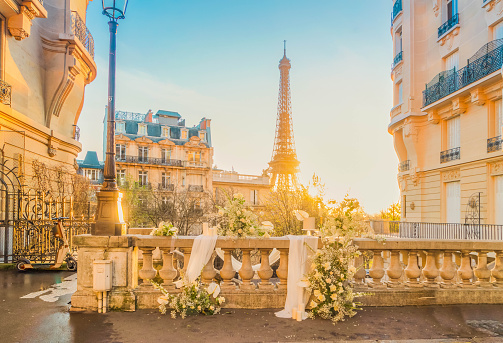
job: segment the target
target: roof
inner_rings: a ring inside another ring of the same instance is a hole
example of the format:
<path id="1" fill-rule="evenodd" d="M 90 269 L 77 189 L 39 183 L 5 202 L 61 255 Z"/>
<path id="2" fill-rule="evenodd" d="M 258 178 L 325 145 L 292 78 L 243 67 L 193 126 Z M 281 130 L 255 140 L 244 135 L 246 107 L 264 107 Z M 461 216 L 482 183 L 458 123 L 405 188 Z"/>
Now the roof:
<path id="1" fill-rule="evenodd" d="M 104 167 L 104 163 L 98 160 L 98 156 L 96 151 L 87 151 L 86 155 L 84 160 L 78 160 L 77 163 L 79 167 L 80 168 L 101 169 L 105 168 Z"/>
<path id="2" fill-rule="evenodd" d="M 177 112 L 161 110 L 158 110 L 156 114 L 158 117 L 159 115 L 173 117 L 177 118 L 181 118 L 181 115 Z"/>

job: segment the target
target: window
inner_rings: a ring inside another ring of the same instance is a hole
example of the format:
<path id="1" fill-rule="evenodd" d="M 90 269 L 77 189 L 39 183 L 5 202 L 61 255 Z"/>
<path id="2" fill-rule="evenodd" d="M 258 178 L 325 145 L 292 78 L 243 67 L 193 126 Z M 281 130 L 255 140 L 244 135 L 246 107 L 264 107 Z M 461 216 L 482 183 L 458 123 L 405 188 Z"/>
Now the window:
<path id="1" fill-rule="evenodd" d="M 459 69 L 459 57 L 458 52 L 455 52 L 448 56 L 444 59 L 445 67 L 445 69 L 446 71 L 454 69 L 456 71 L 460 70 Z"/>
<path id="2" fill-rule="evenodd" d="M 447 150 L 452 149 L 460 147 L 460 116 L 447 120 Z"/>
<path id="3" fill-rule="evenodd" d="M 169 149 L 161 149 L 161 163 L 165 164 L 169 162 L 171 158 L 171 150 Z"/>
<path id="4" fill-rule="evenodd" d="M 503 22 L 500 22 L 500 23 L 494 26 L 493 29 L 493 39 L 495 40 L 499 39 L 503 39 Z"/>
<path id="5" fill-rule="evenodd" d="M 120 169 L 118 170 L 117 171 L 117 180 L 119 185 L 123 185 L 125 182 L 126 177 L 125 170 L 126 169 Z"/>
<path id="6" fill-rule="evenodd" d="M 169 127 L 162 127 L 162 131 L 161 133 L 162 137 L 169 137 L 170 131 Z"/>
<path id="7" fill-rule="evenodd" d="M 145 124 L 138 124 L 138 133 L 136 134 L 140 135 L 145 136 L 147 135 L 147 125 Z"/>
<path id="8" fill-rule="evenodd" d="M 86 169 L 85 172 L 85 176 L 90 180 L 94 181 L 98 180 L 99 176 L 99 171 L 95 169 Z"/>
<path id="9" fill-rule="evenodd" d="M 495 132 L 494 136 L 498 136 L 502 135 L 503 117 L 503 112 L 502 99 L 495 101 L 494 105 L 494 114 Z"/>
<path id="10" fill-rule="evenodd" d="M 402 28 L 400 27 L 397 31 L 395 35 L 395 56 L 402 52 Z"/>
<path id="11" fill-rule="evenodd" d="M 116 160 L 123 161 L 126 159 L 126 146 L 123 144 L 116 144 Z"/>
<path id="12" fill-rule="evenodd" d="M 200 162 L 201 160 L 201 152 L 189 151 L 188 154 L 188 161 L 191 162 Z"/>
<path id="13" fill-rule="evenodd" d="M 170 173 L 166 173 L 164 172 L 163 171 L 161 180 L 162 188 L 167 188 L 170 183 L 171 185 L 171 177 Z"/>
<path id="14" fill-rule="evenodd" d="M 446 3 L 446 19 L 449 20 L 458 13 L 457 4 L 457 0 L 447 0 Z"/>
<path id="15" fill-rule="evenodd" d="M 461 201 L 460 182 L 458 181 L 456 182 L 452 182 L 446 183 L 446 219 L 447 223 L 460 223 L 461 205 Z"/>
<path id="16" fill-rule="evenodd" d="M 494 178 L 495 184 L 495 220 L 494 224 L 501 225 L 503 225 L 503 175 L 499 175 L 501 176 L 497 176 Z"/>
<path id="17" fill-rule="evenodd" d="M 165 207 L 168 203 L 168 197 L 164 197 L 166 196 L 162 197 L 162 202 L 164 206 L 165 204 Z"/>
<path id="18" fill-rule="evenodd" d="M 187 130 L 182 130 L 181 133 L 181 139 L 185 139 L 183 140 L 187 139 L 188 135 L 188 134 Z"/>
<path id="19" fill-rule="evenodd" d="M 206 139 L 206 133 L 204 132 L 199 132 L 199 138 L 203 141 L 207 140 Z"/>
<path id="20" fill-rule="evenodd" d="M 148 172 L 146 171 L 139 171 L 139 186 L 146 186 L 148 183 Z"/>
<path id="21" fill-rule="evenodd" d="M 403 103 L 403 85 L 401 81 L 399 83 L 395 84 L 394 104 L 396 106 Z"/>
<path id="22" fill-rule="evenodd" d="M 146 163 L 148 160 L 148 147 L 139 147 L 138 159 L 140 163 Z"/>
<path id="23" fill-rule="evenodd" d="M 251 190 L 250 193 L 250 203 L 253 205 L 257 205 L 259 204 L 258 195 L 258 190 Z"/>
<path id="24" fill-rule="evenodd" d="M 116 132 L 123 133 L 125 133 L 126 129 L 125 131 L 125 122 L 116 122 L 115 124 L 115 128 Z"/>

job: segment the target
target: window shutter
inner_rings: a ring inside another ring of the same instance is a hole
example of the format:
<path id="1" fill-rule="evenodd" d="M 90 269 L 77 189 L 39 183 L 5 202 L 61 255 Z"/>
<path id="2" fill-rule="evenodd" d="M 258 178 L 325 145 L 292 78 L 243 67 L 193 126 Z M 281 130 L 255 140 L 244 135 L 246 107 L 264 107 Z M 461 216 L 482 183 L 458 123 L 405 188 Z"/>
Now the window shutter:
<path id="1" fill-rule="evenodd" d="M 450 182 L 446 184 L 446 197 L 447 223 L 459 223 L 460 221 L 461 206 L 460 189 L 460 182 Z"/>
<path id="2" fill-rule="evenodd" d="M 460 117 L 456 117 L 447 121 L 448 146 L 447 148 L 450 149 L 460 147 Z"/>

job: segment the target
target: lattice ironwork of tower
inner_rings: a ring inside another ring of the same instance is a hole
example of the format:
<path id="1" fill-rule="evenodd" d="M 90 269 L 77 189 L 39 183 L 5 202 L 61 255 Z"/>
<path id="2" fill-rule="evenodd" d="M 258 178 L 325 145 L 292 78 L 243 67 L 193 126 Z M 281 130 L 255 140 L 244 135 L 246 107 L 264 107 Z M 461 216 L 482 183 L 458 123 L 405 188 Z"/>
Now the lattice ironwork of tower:
<path id="1" fill-rule="evenodd" d="M 297 159 L 294 139 L 291 104 L 290 81 L 289 73 L 291 68 L 290 60 L 286 56 L 286 42 L 285 40 L 284 55 L 279 64 L 280 76 L 276 129 L 274 147 L 271 162 L 269 162 L 271 177 L 271 182 L 275 189 L 292 189 L 296 188 L 298 184 L 297 177 L 300 162 Z"/>

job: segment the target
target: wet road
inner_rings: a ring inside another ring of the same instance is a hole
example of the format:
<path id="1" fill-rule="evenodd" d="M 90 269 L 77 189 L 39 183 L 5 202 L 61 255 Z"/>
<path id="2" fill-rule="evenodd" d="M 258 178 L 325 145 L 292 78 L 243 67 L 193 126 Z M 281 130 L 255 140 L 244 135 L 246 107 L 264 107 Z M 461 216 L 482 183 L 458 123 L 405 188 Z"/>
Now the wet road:
<path id="1" fill-rule="evenodd" d="M 0 270 L 0 342 L 184 342 L 244 342 L 311 342 L 315 341 L 332 342 L 350 341 L 355 342 L 400 342 L 404 340 L 416 342 L 503 342 L 503 305 L 432 306 L 389 308 L 366 308 L 355 317 L 335 325 L 323 320 L 309 320 L 299 323 L 292 320 L 275 318 L 273 310 L 225 310 L 222 315 L 209 317 L 197 316 L 182 320 L 160 315 L 156 310 L 128 313 L 113 312 L 105 314 L 68 312 L 70 299 L 75 286 L 75 273 L 63 271 L 31 271 L 23 275 L 14 270 Z"/>

